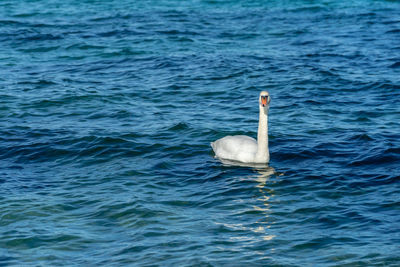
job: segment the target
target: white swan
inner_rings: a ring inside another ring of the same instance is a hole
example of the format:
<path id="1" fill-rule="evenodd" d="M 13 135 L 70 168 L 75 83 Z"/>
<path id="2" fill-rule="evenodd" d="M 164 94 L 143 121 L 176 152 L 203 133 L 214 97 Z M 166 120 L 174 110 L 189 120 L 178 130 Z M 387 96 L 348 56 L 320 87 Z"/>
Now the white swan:
<path id="1" fill-rule="evenodd" d="M 268 116 L 269 106 L 271 99 L 268 92 L 262 91 L 259 97 L 259 121 L 257 141 L 253 138 L 243 135 L 231 136 L 227 136 L 210 143 L 215 153 L 215 156 L 221 159 L 243 162 L 244 163 L 268 163 L 270 158 L 268 143 Z"/>

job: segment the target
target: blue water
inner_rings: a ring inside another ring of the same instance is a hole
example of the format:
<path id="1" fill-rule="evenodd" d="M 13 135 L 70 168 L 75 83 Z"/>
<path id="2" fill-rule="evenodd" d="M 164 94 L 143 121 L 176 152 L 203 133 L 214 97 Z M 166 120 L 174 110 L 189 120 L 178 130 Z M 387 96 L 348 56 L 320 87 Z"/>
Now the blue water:
<path id="1" fill-rule="evenodd" d="M 181 1 L 54 1 L 50 0 L 18 1 L 4 0 L 0 5 L 0 266 L 81 266 L 85 265 L 136 266 L 399 266 L 400 260 L 400 3 L 396 1 L 207 1 L 203 0 Z M 258 95 L 261 90 L 269 90 L 272 100 L 269 114 L 270 164 L 266 169 L 225 165 L 215 159 L 209 143 L 226 135 L 243 134 L 256 137 L 258 118 Z"/>

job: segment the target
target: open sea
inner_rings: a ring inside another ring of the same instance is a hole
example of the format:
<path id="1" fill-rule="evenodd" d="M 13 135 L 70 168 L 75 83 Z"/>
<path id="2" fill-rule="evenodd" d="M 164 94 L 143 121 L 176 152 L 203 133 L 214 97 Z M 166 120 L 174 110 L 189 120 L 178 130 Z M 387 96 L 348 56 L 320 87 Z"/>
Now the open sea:
<path id="1" fill-rule="evenodd" d="M 2 0 L 0 4 L 0 266 L 400 266 L 400 2 L 377 0 L 266 1 L 172 0 L 149 1 L 55 0 Z M 245 134 L 256 138 L 258 122 L 258 95 L 261 90 L 268 90 L 272 98 L 269 115 L 269 140 L 271 160 L 268 166 L 258 167 L 225 165 L 215 158 L 209 143 L 227 135 Z"/>

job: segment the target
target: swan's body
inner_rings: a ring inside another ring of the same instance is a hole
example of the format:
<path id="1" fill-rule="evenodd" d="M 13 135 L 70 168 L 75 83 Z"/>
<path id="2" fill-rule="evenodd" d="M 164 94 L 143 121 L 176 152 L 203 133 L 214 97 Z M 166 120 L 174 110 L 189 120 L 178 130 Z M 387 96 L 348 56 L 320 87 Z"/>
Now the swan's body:
<path id="1" fill-rule="evenodd" d="M 260 93 L 260 105 L 259 103 L 260 110 L 259 123 L 257 141 L 253 138 L 243 135 L 231 136 L 227 136 L 210 143 L 215 153 L 216 157 L 227 160 L 243 162 L 244 163 L 268 163 L 270 158 L 268 144 L 268 112 L 270 100 L 269 93 L 264 91 Z"/>
<path id="2" fill-rule="evenodd" d="M 212 147 L 217 157 L 224 159 L 232 160 L 249 163 L 254 161 L 254 157 L 257 151 L 258 146 L 257 145 L 257 141 L 253 138 L 247 136 L 241 135 L 234 136 L 227 136 L 217 140 L 211 144 Z"/>

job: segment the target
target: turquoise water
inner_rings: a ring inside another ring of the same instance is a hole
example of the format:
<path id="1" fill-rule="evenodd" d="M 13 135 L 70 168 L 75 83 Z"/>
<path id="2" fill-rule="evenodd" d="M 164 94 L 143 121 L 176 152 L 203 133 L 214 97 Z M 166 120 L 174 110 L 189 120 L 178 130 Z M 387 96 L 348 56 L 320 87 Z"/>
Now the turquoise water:
<path id="1" fill-rule="evenodd" d="M 90 266 L 95 265 L 120 266 L 400 266 L 400 45 L 400 3 L 396 1 L 152 1 L 5 1 L 0 5 L 0 266 Z M 225 165 L 213 158 L 210 142 L 227 135 L 243 134 L 256 137 L 258 117 L 258 93 L 268 89 L 272 99 L 269 117 L 271 163 L 265 169 Z"/>

